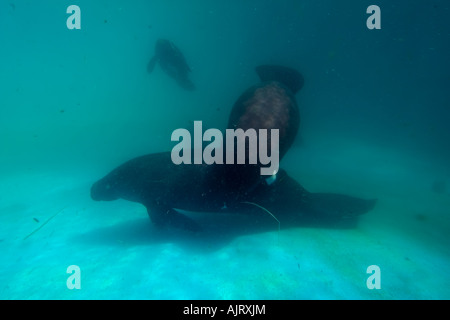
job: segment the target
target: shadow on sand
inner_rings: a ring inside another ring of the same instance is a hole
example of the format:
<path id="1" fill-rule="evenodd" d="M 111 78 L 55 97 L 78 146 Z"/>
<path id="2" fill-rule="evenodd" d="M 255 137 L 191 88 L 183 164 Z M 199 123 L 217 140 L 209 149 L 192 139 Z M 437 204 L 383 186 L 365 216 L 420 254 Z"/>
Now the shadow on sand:
<path id="1" fill-rule="evenodd" d="M 110 226 L 98 228 L 73 237 L 71 241 L 90 246 L 117 246 L 126 247 L 154 245 L 172 243 L 185 250 L 204 252 L 215 251 L 229 244 L 234 238 L 245 236 L 270 232 L 275 233 L 291 228 L 298 228 L 299 234 L 304 227 L 315 228 L 324 228 L 343 229 L 354 228 L 357 222 L 357 218 L 335 221 L 320 221 L 309 219 L 295 219 L 289 222 L 281 221 L 281 231 L 278 230 L 278 222 L 269 216 L 254 216 L 235 214 L 187 213 L 182 211 L 198 222 L 203 231 L 197 233 L 173 228 L 159 228 L 153 225 L 148 218 L 142 218 L 126 221 Z"/>

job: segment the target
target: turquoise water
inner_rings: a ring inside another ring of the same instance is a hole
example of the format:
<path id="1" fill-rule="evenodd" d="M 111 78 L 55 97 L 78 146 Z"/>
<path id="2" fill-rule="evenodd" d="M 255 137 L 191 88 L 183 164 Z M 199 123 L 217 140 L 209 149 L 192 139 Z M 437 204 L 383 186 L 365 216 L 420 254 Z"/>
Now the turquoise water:
<path id="1" fill-rule="evenodd" d="M 381 10 L 381 30 L 368 30 L 366 8 L 373 3 L 361 1 L 96 1 L 40 1 L 0 0 L 0 299 L 450 299 L 450 232 L 449 65 L 450 28 L 446 20 L 450 12 L 449 1 L 375 1 Z M 124 201 L 94 202 L 89 195 L 91 184 L 128 159 L 147 153 L 168 151 L 175 145 L 169 138 L 174 129 L 189 127 L 194 120 L 202 120 L 205 128 L 224 128 L 233 103 L 245 89 L 259 81 L 253 67 L 265 63 L 283 64 L 301 70 L 306 84 L 296 97 L 301 111 L 301 132 L 280 166 L 311 192 L 335 192 L 365 198 L 379 198 L 376 208 L 360 217 L 355 228 L 306 227 L 258 230 L 247 217 L 229 217 L 194 214 L 209 227 L 201 235 L 177 230 L 162 231 L 151 224 L 143 205 Z M 145 71 L 157 38 L 167 38 L 178 45 L 192 69 L 191 78 L 198 89 L 194 91 L 183 90 L 157 66 L 151 75 Z M 66 28 L 67 6 L 74 4 L 81 8 L 81 30 Z M 81 289 L 68 289 L 66 269 L 72 264 L 80 267 Z M 381 289 L 367 289 L 368 266 L 378 265 L 381 273 Z"/>

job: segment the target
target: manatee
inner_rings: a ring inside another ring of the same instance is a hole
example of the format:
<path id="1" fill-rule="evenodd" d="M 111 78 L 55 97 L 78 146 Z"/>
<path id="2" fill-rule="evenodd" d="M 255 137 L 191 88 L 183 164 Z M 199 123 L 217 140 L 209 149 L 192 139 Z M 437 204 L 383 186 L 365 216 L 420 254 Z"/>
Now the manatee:
<path id="1" fill-rule="evenodd" d="M 194 90 L 195 86 L 189 78 L 189 74 L 191 71 L 191 69 L 187 63 L 185 58 L 181 51 L 170 41 L 165 39 L 158 39 L 155 46 L 155 50 L 154 55 L 150 60 L 147 66 L 148 73 L 152 73 L 157 62 L 163 71 L 171 77 L 183 88 L 187 90 Z"/>
<path id="2" fill-rule="evenodd" d="M 176 165 L 171 161 L 171 152 L 163 152 L 141 156 L 130 160 L 121 165 L 93 184 L 91 188 L 91 199 L 98 201 L 108 201 L 123 199 L 139 203 L 145 206 L 152 222 L 159 226 L 168 226 L 195 231 L 201 230 L 200 226 L 191 218 L 181 213 L 177 209 L 200 212 L 240 214 L 255 214 L 264 215 L 262 208 L 266 209 L 279 220 L 281 227 L 287 222 L 304 218 L 323 220 L 331 219 L 336 220 L 352 218 L 367 212 L 375 206 L 376 199 L 367 200 L 349 196 L 330 193 L 310 193 L 282 169 L 278 171 L 276 180 L 267 184 L 263 179 L 249 191 L 243 192 L 228 186 L 224 181 L 223 176 L 217 176 L 216 164 L 209 165 L 203 164 L 184 164 Z"/>

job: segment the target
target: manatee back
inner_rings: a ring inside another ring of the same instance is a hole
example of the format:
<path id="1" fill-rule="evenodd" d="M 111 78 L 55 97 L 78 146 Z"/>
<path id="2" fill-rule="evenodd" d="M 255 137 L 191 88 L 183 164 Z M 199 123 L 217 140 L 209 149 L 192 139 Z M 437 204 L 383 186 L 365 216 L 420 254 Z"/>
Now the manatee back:
<path id="1" fill-rule="evenodd" d="M 245 91 L 239 98 L 234 105 L 230 114 L 227 129 L 234 129 L 240 128 L 245 131 L 251 128 L 256 130 L 263 129 L 268 129 L 268 138 L 270 138 L 270 130 L 275 129 L 279 129 L 279 156 L 280 160 L 288 150 L 294 141 L 299 129 L 300 123 L 300 113 L 295 98 L 290 90 L 278 82 L 272 82 L 263 83 L 252 87 Z M 270 148 L 270 140 L 267 141 L 268 148 Z"/>

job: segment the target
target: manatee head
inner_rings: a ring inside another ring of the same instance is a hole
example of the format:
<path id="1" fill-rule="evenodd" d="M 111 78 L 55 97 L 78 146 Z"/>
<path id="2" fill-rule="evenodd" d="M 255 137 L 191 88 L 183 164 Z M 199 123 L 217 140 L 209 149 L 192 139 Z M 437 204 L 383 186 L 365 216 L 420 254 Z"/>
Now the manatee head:
<path id="1" fill-rule="evenodd" d="M 119 188 L 119 180 L 113 179 L 109 174 L 107 176 L 94 183 L 91 188 L 91 198 L 96 201 L 111 201 L 116 200 L 120 198 L 119 193 L 120 195 Z"/>

